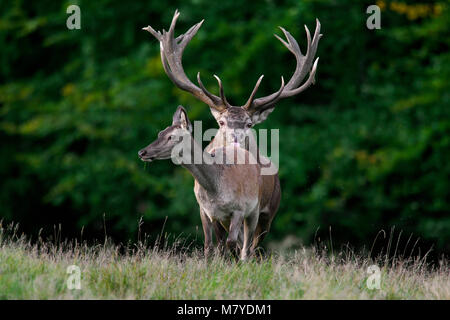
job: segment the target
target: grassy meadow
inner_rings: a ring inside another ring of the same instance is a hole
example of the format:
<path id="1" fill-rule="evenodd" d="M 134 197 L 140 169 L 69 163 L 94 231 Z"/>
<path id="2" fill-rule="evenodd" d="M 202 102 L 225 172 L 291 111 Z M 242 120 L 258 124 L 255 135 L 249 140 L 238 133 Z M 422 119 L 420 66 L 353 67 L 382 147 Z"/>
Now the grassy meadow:
<path id="1" fill-rule="evenodd" d="M 396 258 L 387 259 L 382 256 L 374 261 L 349 249 L 334 254 L 313 248 L 304 247 L 284 254 L 268 254 L 263 258 L 237 263 L 226 257 L 216 255 L 207 261 L 203 258 L 200 250 L 181 243 L 173 245 L 169 248 L 162 246 L 149 246 L 142 242 L 124 247 L 112 244 L 107 241 L 103 244 L 91 245 L 74 241 L 37 241 L 33 244 L 23 236 L 0 229 L 0 299 L 450 299 L 450 270 L 447 259 L 432 267 L 426 261 L 426 257 L 419 258 L 403 257 L 398 254 Z M 81 290 L 67 288 L 68 277 L 67 268 L 72 265 L 79 266 L 81 273 Z M 368 269 L 373 264 L 380 266 L 380 289 L 369 289 L 367 285 Z"/>

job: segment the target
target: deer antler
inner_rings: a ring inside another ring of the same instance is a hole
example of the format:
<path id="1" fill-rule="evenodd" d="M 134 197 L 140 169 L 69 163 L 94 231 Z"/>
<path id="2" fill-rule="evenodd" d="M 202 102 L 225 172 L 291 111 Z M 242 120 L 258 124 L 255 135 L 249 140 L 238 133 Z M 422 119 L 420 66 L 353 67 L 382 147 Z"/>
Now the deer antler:
<path id="1" fill-rule="evenodd" d="M 231 107 L 225 96 L 221 80 L 218 76 L 214 75 L 218 82 L 219 87 L 220 97 L 213 94 L 208 91 L 203 84 L 200 78 L 200 73 L 197 73 L 197 81 L 200 87 L 191 82 L 185 73 L 182 64 L 182 57 L 184 49 L 200 28 L 204 20 L 201 21 L 190 28 L 186 33 L 174 38 L 175 25 L 180 13 L 176 9 L 170 26 L 169 31 L 155 31 L 150 25 L 142 29 L 151 33 L 160 43 L 160 50 L 163 67 L 167 75 L 176 86 L 185 91 L 189 92 L 212 108 L 221 112 L 230 107 Z M 322 36 L 320 33 L 320 22 L 316 18 L 316 28 L 312 41 L 309 29 L 305 26 L 307 37 L 307 50 L 305 55 L 302 55 L 299 45 L 292 35 L 282 27 L 280 27 L 286 38 L 287 42 L 275 34 L 275 37 L 294 54 L 297 62 L 295 71 L 288 83 L 285 85 L 283 77 L 281 77 L 281 85 L 278 91 L 270 95 L 255 99 L 255 96 L 264 75 L 259 78 L 248 100 L 242 107 L 253 114 L 257 111 L 261 112 L 272 107 L 277 102 L 281 99 L 298 94 L 308 88 L 315 80 L 315 75 L 319 58 L 312 62 L 316 53 L 319 41 Z M 302 81 L 308 72 L 310 73 L 306 82 L 299 86 Z"/>
<path id="2" fill-rule="evenodd" d="M 278 101 L 284 98 L 293 96 L 305 90 L 312 84 L 314 84 L 316 71 L 319 58 L 316 59 L 313 65 L 313 60 L 317 50 L 319 40 L 323 36 L 320 33 L 320 23 L 318 19 L 316 19 L 316 27 L 312 42 L 308 27 L 305 24 L 305 28 L 307 36 L 307 51 L 305 55 L 302 55 L 300 48 L 294 37 L 287 31 L 284 28 L 280 27 L 284 34 L 287 40 L 287 42 L 277 35 L 275 33 L 275 37 L 294 54 L 297 62 L 295 71 L 291 78 L 284 88 L 268 96 L 252 100 L 259 86 L 260 81 L 257 82 L 249 100 L 243 107 L 252 113 L 259 111 L 263 111 L 273 106 Z M 302 86 L 298 87 L 308 72 L 309 70 L 310 74 L 306 82 Z"/>
<path id="3" fill-rule="evenodd" d="M 169 78 L 176 86 L 185 91 L 189 92 L 208 105 L 218 111 L 222 111 L 230 106 L 225 97 L 221 81 L 217 76 L 215 76 L 218 81 L 220 90 L 220 97 L 217 96 L 207 91 L 200 79 L 200 73 L 197 74 L 197 78 L 200 88 L 193 84 L 185 74 L 182 64 L 182 58 L 183 52 L 188 43 L 195 35 L 201 26 L 204 20 L 201 21 L 190 28 L 186 33 L 181 35 L 176 38 L 174 36 L 175 25 L 180 13 L 176 9 L 170 26 L 169 31 L 155 31 L 150 25 L 142 29 L 151 33 L 160 43 L 160 50 L 162 63 L 165 71 Z"/>

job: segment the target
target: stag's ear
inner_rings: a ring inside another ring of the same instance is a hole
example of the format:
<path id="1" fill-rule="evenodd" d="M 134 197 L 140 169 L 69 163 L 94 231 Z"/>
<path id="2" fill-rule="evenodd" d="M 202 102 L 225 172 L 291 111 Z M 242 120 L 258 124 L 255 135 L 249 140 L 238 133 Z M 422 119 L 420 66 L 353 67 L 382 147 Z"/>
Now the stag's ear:
<path id="1" fill-rule="evenodd" d="M 177 124 L 181 126 L 182 128 L 187 130 L 190 132 L 192 132 L 192 125 L 187 115 L 187 113 L 183 106 L 179 105 L 177 109 L 173 116 L 172 126 Z"/>
<path id="2" fill-rule="evenodd" d="M 251 116 L 252 121 L 254 125 L 262 122 L 267 119 L 267 118 L 271 112 L 275 109 L 275 106 L 272 107 L 262 111 L 258 111 L 254 112 Z"/>

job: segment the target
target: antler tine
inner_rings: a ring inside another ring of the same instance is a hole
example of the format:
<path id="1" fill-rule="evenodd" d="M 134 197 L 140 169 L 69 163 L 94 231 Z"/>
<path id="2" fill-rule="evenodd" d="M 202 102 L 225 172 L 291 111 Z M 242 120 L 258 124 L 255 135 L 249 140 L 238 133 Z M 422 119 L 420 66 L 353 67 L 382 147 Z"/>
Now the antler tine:
<path id="1" fill-rule="evenodd" d="M 231 106 L 228 102 L 224 93 L 224 91 L 221 79 L 216 75 L 213 75 L 216 79 L 218 83 L 219 87 L 220 96 L 222 101 L 225 106 L 229 107 Z"/>
<path id="2" fill-rule="evenodd" d="M 276 102 L 282 97 L 283 90 L 285 89 L 285 83 L 284 78 L 285 77 L 281 76 L 281 85 L 278 91 L 270 95 L 263 98 L 259 98 L 254 100 L 251 107 L 251 108 L 248 109 L 254 111 L 258 109 L 264 110 L 271 106 Z"/>
<path id="3" fill-rule="evenodd" d="M 159 41 L 163 40 L 162 39 L 162 35 L 159 31 L 155 31 L 149 24 L 148 26 L 141 29 L 149 32 Z"/>
<path id="4" fill-rule="evenodd" d="M 279 28 L 281 29 L 285 36 L 288 41 L 288 43 L 285 42 L 282 38 L 275 34 L 275 35 L 291 52 L 295 55 L 299 53 L 301 56 L 301 51 L 299 46 L 297 42 L 293 36 L 286 30 L 282 27 L 280 26 Z"/>
<path id="5" fill-rule="evenodd" d="M 322 36 L 320 32 L 321 25 L 318 19 L 316 19 L 316 27 L 312 41 L 311 40 L 311 36 L 309 30 L 305 24 L 305 28 L 307 35 L 308 41 L 308 45 L 307 52 L 305 56 L 304 68 L 302 68 L 302 72 L 299 76 L 298 79 L 303 79 L 309 70 L 312 63 L 317 50 L 318 44 L 319 41 Z M 294 85 L 291 89 L 295 87 Z"/>
<path id="6" fill-rule="evenodd" d="M 216 101 L 219 100 L 218 97 L 209 92 L 205 87 L 202 82 L 200 76 L 200 72 L 198 72 L 197 75 L 197 80 L 202 90 L 209 98 L 217 103 L 221 102 L 220 101 Z"/>
<path id="7" fill-rule="evenodd" d="M 222 99 L 208 92 L 201 82 L 199 81 L 200 88 L 190 81 L 183 69 L 182 60 L 183 51 L 192 38 L 193 38 L 201 26 L 204 20 L 201 21 L 193 26 L 185 33 L 175 38 L 174 35 L 177 20 L 180 14 L 176 9 L 168 31 L 156 31 L 150 26 L 144 28 L 142 29 L 151 33 L 160 43 L 160 51 L 163 67 L 170 80 L 179 88 L 190 93 L 211 107 L 217 110 L 222 111 L 228 107 L 229 105 L 223 95 Z M 223 89 L 221 89 L 221 94 L 223 94 Z M 197 78 L 199 79 L 199 74 Z"/>
<path id="8" fill-rule="evenodd" d="M 204 21 L 204 19 L 202 20 L 193 26 L 184 34 L 183 34 L 176 39 L 181 39 L 180 46 L 181 51 L 184 51 L 185 47 L 196 34 L 202 25 Z"/>
<path id="9" fill-rule="evenodd" d="M 261 75 L 257 81 L 253 90 L 249 98 L 243 107 L 244 109 L 248 109 L 251 105 L 253 101 L 257 91 L 264 76 L 265 75 Z"/>
<path id="10" fill-rule="evenodd" d="M 180 14 L 178 10 L 179 9 L 176 9 L 169 28 L 168 35 L 169 38 L 172 39 L 174 38 L 174 31 L 175 29 L 176 23 Z"/>
<path id="11" fill-rule="evenodd" d="M 174 32 L 177 20 L 180 14 L 178 10 L 179 9 L 176 9 L 173 17 L 168 31 L 167 32 L 164 28 L 162 34 L 162 39 L 161 43 L 163 44 L 163 50 L 167 50 L 169 52 L 177 51 L 173 47 L 176 46 L 176 42 L 174 38 Z"/>
<path id="12" fill-rule="evenodd" d="M 319 20 L 316 17 L 316 27 L 315 32 L 313 38 L 313 48 L 314 52 L 316 52 L 319 40 L 322 38 L 323 34 L 320 34 L 321 25 Z"/>
<path id="13" fill-rule="evenodd" d="M 311 51 L 311 35 L 309 29 L 306 25 L 306 23 L 304 26 L 307 37 L 307 47 L 306 56 L 305 54 L 306 60 L 309 56 Z"/>

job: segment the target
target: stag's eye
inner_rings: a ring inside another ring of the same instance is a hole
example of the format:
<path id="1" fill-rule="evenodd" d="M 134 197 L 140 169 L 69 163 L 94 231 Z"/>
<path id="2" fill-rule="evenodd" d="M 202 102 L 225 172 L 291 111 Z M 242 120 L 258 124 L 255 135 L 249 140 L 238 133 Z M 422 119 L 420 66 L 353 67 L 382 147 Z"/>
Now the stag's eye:
<path id="1" fill-rule="evenodd" d="M 169 136 L 167 139 L 169 142 L 172 138 L 172 136 Z"/>
<path id="2" fill-rule="evenodd" d="M 219 121 L 219 125 L 222 126 L 224 125 L 224 121 Z"/>
<path id="3" fill-rule="evenodd" d="M 246 126 L 249 128 L 253 127 L 252 126 L 252 123 L 248 123 Z"/>

